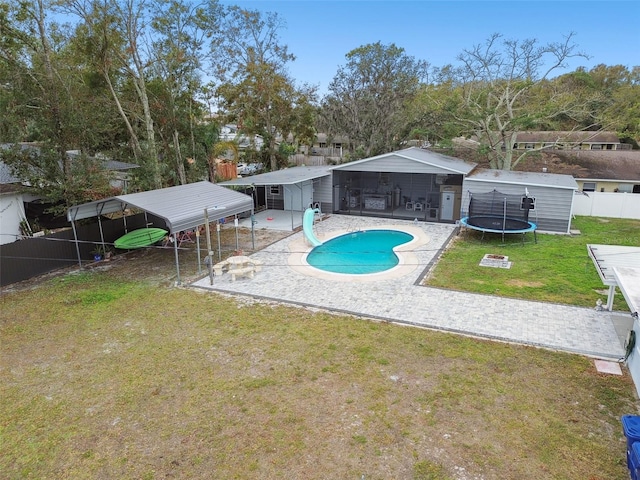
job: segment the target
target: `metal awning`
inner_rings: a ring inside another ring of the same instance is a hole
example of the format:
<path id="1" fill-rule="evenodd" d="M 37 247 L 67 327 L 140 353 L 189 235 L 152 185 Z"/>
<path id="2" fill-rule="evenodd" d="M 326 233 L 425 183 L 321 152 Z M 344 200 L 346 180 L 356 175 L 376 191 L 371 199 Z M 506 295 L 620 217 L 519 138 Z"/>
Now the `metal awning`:
<path id="1" fill-rule="evenodd" d="M 152 214 L 165 220 L 167 228 L 171 234 L 186 230 L 192 229 L 204 224 L 204 209 L 209 209 L 212 220 L 235 215 L 249 211 L 253 209 L 253 199 L 249 196 L 206 181 L 137 193 L 116 196 L 71 207 L 67 211 L 68 220 L 72 222 L 86 218 L 94 217 L 109 213 L 120 212 L 128 208 L 136 208 Z"/>
<path id="2" fill-rule="evenodd" d="M 621 267 L 613 267 L 613 273 L 617 283 L 630 309 L 633 317 L 637 318 L 640 311 L 640 268 L 625 267 L 619 266 Z"/>
<path id="3" fill-rule="evenodd" d="M 138 209 L 164 219 L 169 234 L 175 237 L 178 232 L 194 229 L 208 222 L 250 211 L 253 213 L 253 201 L 252 197 L 206 181 L 137 193 L 116 196 L 71 207 L 67 210 L 67 217 L 73 226 L 79 264 L 82 265 L 75 226 L 75 221 L 87 218 L 98 217 L 102 237 L 102 230 L 100 218 L 102 214 L 121 212 L 130 208 Z M 180 278 L 177 245 L 178 241 L 174 242 L 178 283 L 180 283 Z"/>
<path id="4" fill-rule="evenodd" d="M 235 179 L 219 183 L 219 185 L 228 186 L 259 186 L 282 185 L 291 185 L 314 180 L 323 177 L 331 175 L 332 166 L 298 166 L 279 170 Z"/>
<path id="5" fill-rule="evenodd" d="M 621 287 L 616 277 L 615 270 L 626 267 L 633 269 L 640 269 L 640 247 L 609 245 L 587 244 L 588 253 L 594 264 L 603 284 L 609 286 L 609 291 L 607 305 L 607 310 L 611 311 L 613 306 L 613 299 L 616 286 Z"/>

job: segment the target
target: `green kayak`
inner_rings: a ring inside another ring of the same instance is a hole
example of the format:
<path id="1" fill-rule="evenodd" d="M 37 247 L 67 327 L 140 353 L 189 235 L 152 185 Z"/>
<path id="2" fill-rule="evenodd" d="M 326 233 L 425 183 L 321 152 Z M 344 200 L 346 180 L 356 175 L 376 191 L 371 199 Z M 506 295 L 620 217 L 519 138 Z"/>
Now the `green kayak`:
<path id="1" fill-rule="evenodd" d="M 119 249 L 134 249 L 149 246 L 163 239 L 167 235 L 168 231 L 158 228 L 142 228 L 130 232 L 117 239 L 114 243 L 114 246 Z"/>

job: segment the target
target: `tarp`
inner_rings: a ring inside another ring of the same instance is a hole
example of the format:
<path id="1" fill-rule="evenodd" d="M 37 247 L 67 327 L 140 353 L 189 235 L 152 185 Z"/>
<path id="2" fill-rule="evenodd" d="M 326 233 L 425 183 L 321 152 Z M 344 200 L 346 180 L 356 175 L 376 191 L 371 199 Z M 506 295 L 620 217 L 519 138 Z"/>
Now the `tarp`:
<path id="1" fill-rule="evenodd" d="M 170 234 L 195 228 L 205 223 L 204 212 L 206 208 L 211 221 L 253 210 L 253 199 L 248 195 L 205 181 L 195 183 L 137 193 L 116 196 L 71 207 L 67 210 L 67 217 L 70 222 L 110 213 L 119 212 L 129 208 L 143 210 L 165 220 L 167 228 Z"/>

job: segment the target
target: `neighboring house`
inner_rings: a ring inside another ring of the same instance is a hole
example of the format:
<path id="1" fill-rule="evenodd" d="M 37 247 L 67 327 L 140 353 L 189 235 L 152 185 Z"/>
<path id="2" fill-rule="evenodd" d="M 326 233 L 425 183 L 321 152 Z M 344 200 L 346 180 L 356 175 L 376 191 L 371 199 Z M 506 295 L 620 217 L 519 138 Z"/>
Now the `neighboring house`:
<path id="1" fill-rule="evenodd" d="M 640 193 L 640 151 L 636 150 L 628 151 L 558 151 L 548 152 L 528 158 L 517 166 L 518 171 L 555 173 L 572 175 L 578 184 L 579 189 L 585 192 L 607 192 Z"/>
<path id="2" fill-rule="evenodd" d="M 32 233 L 31 228 L 37 224 L 49 228 L 56 228 L 68 225 L 64 219 L 54 219 L 52 215 L 45 212 L 49 205 L 42 203 L 40 197 L 23 192 L 25 183 L 22 179 L 15 178 L 6 164 L 0 162 L 0 208 L 2 212 L 0 218 L 0 244 L 12 242 Z M 110 186 L 120 189 L 123 193 L 127 193 L 131 170 L 140 166 L 134 164 L 117 161 L 99 155 L 95 158 L 101 162 L 104 169 L 110 172 Z M 29 143 L 19 143 L 21 150 L 38 150 L 37 144 Z M 71 150 L 66 153 L 72 160 L 80 155 L 80 150 Z M 8 149 L 13 147 L 13 144 L 0 144 L 0 148 Z"/>
<path id="3" fill-rule="evenodd" d="M 26 219 L 22 189 L 22 185 L 19 179 L 13 176 L 8 166 L 0 161 L 0 245 L 13 242 L 22 238 L 21 225 Z"/>
<path id="4" fill-rule="evenodd" d="M 133 169 L 140 168 L 138 164 L 129 163 L 111 159 L 104 154 L 98 153 L 93 157 L 89 157 L 100 162 L 103 169 L 109 172 L 111 186 L 120 190 L 124 194 L 128 193 L 129 182 L 131 181 L 131 173 Z M 66 151 L 67 155 L 72 159 L 81 155 L 80 150 L 75 150 L 71 151 Z"/>
<path id="5" fill-rule="evenodd" d="M 563 150 L 630 150 L 632 145 L 621 143 L 615 132 L 599 131 L 534 131 L 530 132 L 521 132 L 517 134 L 516 142 L 513 147 L 517 150 L 538 150 L 542 149 Z"/>
<path id="6" fill-rule="evenodd" d="M 342 157 L 346 151 L 344 149 L 347 145 L 347 139 L 340 136 L 336 136 L 330 137 L 326 134 L 322 133 L 318 133 L 309 153 L 313 155 L 320 155 L 328 157 Z"/>
<path id="7" fill-rule="evenodd" d="M 219 140 L 227 142 L 236 142 L 240 149 L 249 149 L 260 150 L 265 142 L 261 135 L 246 135 L 240 132 L 240 130 L 237 125 L 231 124 L 226 124 L 220 129 Z"/>
<path id="8" fill-rule="evenodd" d="M 526 196 L 534 198 L 534 207 L 529 214 L 529 220 L 537 224 L 540 231 L 566 234 L 570 233 L 571 222 L 573 211 L 574 194 L 579 188 L 573 176 L 538 172 L 521 172 L 485 169 L 487 170 L 477 170 L 469 174 L 463 181 L 462 208 L 463 214 L 468 211 L 470 194 L 477 193 L 486 193 L 497 189 L 500 193 Z"/>
<path id="9" fill-rule="evenodd" d="M 100 160 L 104 169 L 110 172 L 110 184 L 111 186 L 120 190 L 124 194 L 128 193 L 128 188 L 131 177 L 131 170 L 139 167 L 140 165 L 113 160 L 101 154 L 96 154 L 95 159 Z M 81 154 L 79 150 L 72 151 L 68 151 L 67 154 L 73 159 Z"/>

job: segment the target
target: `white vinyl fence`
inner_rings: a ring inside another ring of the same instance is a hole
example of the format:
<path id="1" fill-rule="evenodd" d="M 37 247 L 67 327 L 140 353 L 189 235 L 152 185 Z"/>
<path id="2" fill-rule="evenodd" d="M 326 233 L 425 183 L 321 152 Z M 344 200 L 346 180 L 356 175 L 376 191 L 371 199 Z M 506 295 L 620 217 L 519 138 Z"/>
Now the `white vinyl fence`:
<path id="1" fill-rule="evenodd" d="M 577 192 L 574 198 L 573 211 L 573 215 L 617 218 L 640 219 L 640 194 L 626 193 L 600 192 Z"/>

